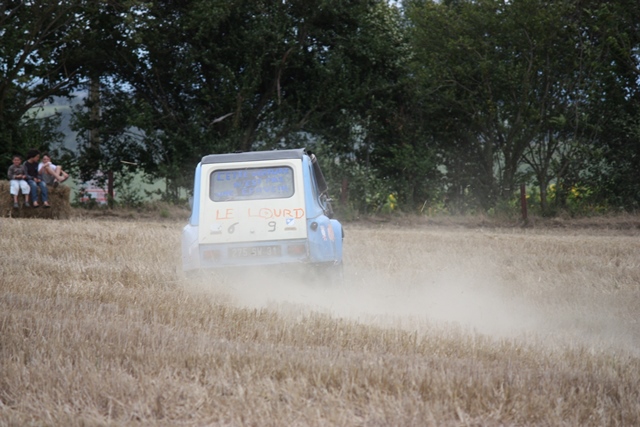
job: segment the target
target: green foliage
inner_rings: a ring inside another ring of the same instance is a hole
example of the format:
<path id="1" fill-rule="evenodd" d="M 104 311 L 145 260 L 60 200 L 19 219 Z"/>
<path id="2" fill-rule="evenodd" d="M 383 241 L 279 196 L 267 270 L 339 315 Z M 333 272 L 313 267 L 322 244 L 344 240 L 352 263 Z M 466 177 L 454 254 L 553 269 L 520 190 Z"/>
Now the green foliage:
<path id="1" fill-rule="evenodd" d="M 378 213 L 386 206 L 387 211 L 391 206 L 389 202 L 389 196 L 395 193 L 390 179 L 380 179 L 378 171 L 351 159 L 339 159 L 326 152 L 320 151 L 317 156 L 329 187 L 330 197 L 335 201 L 334 206 L 339 213 L 353 219 L 360 213 L 369 214 Z M 394 210 L 398 208 L 396 200 L 393 207 Z"/>
<path id="2" fill-rule="evenodd" d="M 432 216 L 436 216 L 449 215 L 450 212 L 447 206 L 441 198 L 438 198 L 431 201 L 428 200 L 424 202 L 419 212 L 421 215 Z"/>
<path id="3" fill-rule="evenodd" d="M 372 163 L 381 169 L 379 175 L 386 176 L 391 183 L 389 186 L 407 211 L 415 211 L 423 205 L 425 200 L 430 200 L 437 193 L 440 182 L 440 176 L 437 170 L 437 162 L 435 154 L 430 145 L 423 143 L 402 143 L 400 136 L 398 134 L 398 141 L 376 148 L 372 156 Z"/>
<path id="4" fill-rule="evenodd" d="M 115 188 L 117 196 L 116 199 L 119 206 L 131 208 L 136 208 L 141 207 L 146 199 L 141 193 L 140 187 L 134 183 L 135 175 L 135 170 L 127 167 L 117 174 L 114 174 Z"/>
<path id="5" fill-rule="evenodd" d="M 74 193 L 73 199 L 71 202 L 72 207 L 81 208 L 92 210 L 103 208 L 103 206 L 98 203 L 96 199 L 91 196 L 82 186 L 79 190 Z"/>
<path id="6" fill-rule="evenodd" d="M 327 1 L 225 1 L 221 0 L 94 2 L 79 0 L 60 2 L 24 2 L 12 0 L 0 4 L 0 159 L 7 166 L 13 153 L 23 154 L 31 147 L 49 150 L 81 179 L 93 178 L 97 171 L 111 171 L 117 175 L 119 203 L 136 207 L 144 200 L 131 180 L 127 167 L 133 162 L 148 179 L 166 182 L 161 195 L 166 202 L 182 203 L 185 189 L 192 187 L 193 169 L 204 154 L 306 146 L 320 153 L 337 207 L 356 216 L 360 213 L 420 212 L 425 214 L 486 212 L 507 217 L 519 214 L 513 197 L 522 181 L 531 189 L 533 211 L 542 215 L 597 213 L 610 208 L 640 209 L 640 56 L 640 3 L 564 0 L 553 2 L 538 0 L 408 0 L 399 8 L 381 0 Z M 79 135 L 79 153 L 60 150 L 59 115 L 46 105 L 48 100 L 90 90 L 74 114 L 73 128 Z"/>
<path id="7" fill-rule="evenodd" d="M 10 164 L 12 155 L 17 154 L 24 155 L 29 148 L 48 150 L 50 145 L 60 141 L 61 137 L 57 130 L 58 117 L 54 114 L 37 115 L 52 96 L 68 96 L 78 80 L 77 70 L 70 62 L 66 47 L 80 24 L 76 20 L 79 5 L 78 1 L 60 2 L 27 2 L 11 0 L 0 3 L 0 160 L 2 164 Z"/>
<path id="8" fill-rule="evenodd" d="M 386 197 L 386 198 L 379 211 L 384 214 L 390 215 L 399 210 L 396 196 L 392 193 Z"/>
<path id="9" fill-rule="evenodd" d="M 607 53 L 607 46 L 600 44 L 598 15 L 580 7 L 570 0 L 549 3 L 538 0 L 526 0 L 506 3 L 500 0 L 478 1 L 411 2 L 408 7 L 408 15 L 414 25 L 412 37 L 416 60 L 413 67 L 420 89 L 434 106 L 434 121 L 438 138 L 443 144 L 443 159 L 452 188 L 467 188 L 483 208 L 487 209 L 509 198 L 517 185 L 519 171 L 525 164 L 535 172 L 537 179 L 544 188 L 552 178 L 563 180 L 585 165 L 572 160 L 582 145 L 591 144 L 597 138 L 602 116 L 596 113 L 601 107 L 602 81 L 598 78 L 608 71 L 602 59 Z M 466 197 L 458 190 L 455 197 Z"/>
<path id="10" fill-rule="evenodd" d="M 548 217 L 552 217 L 563 213 L 572 216 L 588 216 L 605 214 L 611 207 L 598 201 L 592 187 L 584 184 L 579 184 L 566 189 L 561 189 L 554 183 L 548 186 L 542 197 L 539 186 L 531 186 L 526 190 L 527 210 L 529 215 Z M 521 217 L 522 211 L 520 196 L 519 192 L 511 195 L 509 199 L 504 200 L 488 211 L 489 215 L 505 219 L 516 219 Z M 562 198 L 562 204 L 557 198 Z"/>
<path id="11" fill-rule="evenodd" d="M 340 121 L 348 128 L 355 110 L 368 110 L 371 98 L 388 96 L 393 86 L 390 76 L 399 75 L 396 70 L 400 55 L 397 35 L 399 14 L 385 2 L 377 0 L 362 0 L 348 3 L 334 0 L 312 5 L 302 1 L 280 2 L 238 2 L 194 0 L 182 3 L 164 1 L 140 3 L 141 13 L 132 16 L 126 43 L 136 55 L 128 55 L 116 68 L 109 86 L 102 89 L 102 120 L 99 127 L 100 153 L 90 164 L 107 164 L 115 171 L 119 157 L 134 161 L 149 175 L 167 180 L 167 199 L 173 198 L 178 189 L 188 186 L 194 166 L 204 154 L 279 147 L 292 144 L 302 132 L 320 136 L 340 133 Z M 78 129 L 91 126 L 88 108 L 84 120 L 78 123 Z M 86 149 L 86 157 L 90 158 L 91 150 Z"/>
<path id="12" fill-rule="evenodd" d="M 572 216 L 586 216 L 601 215 L 607 212 L 610 208 L 605 204 L 603 204 L 598 201 L 593 190 L 590 186 L 583 184 L 578 184 L 569 188 L 562 192 L 556 185 L 552 184 L 549 188 L 548 195 L 549 202 L 553 204 L 559 196 L 566 194 L 566 198 L 563 210 Z"/>

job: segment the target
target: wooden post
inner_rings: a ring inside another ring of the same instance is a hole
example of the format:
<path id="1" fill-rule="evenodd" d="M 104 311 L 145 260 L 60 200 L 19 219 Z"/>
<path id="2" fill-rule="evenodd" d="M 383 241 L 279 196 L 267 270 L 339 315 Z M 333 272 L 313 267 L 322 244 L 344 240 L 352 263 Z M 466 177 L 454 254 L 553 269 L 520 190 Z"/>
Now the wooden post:
<path id="1" fill-rule="evenodd" d="M 527 223 L 528 219 L 527 206 L 526 193 L 526 189 L 525 184 L 521 184 L 520 189 L 520 196 L 521 204 L 522 218 L 525 224 Z"/>
<path id="2" fill-rule="evenodd" d="M 113 206 L 114 198 L 114 181 L 113 172 L 114 171 L 110 170 L 107 173 L 107 185 L 108 203 L 111 208 Z"/>
<path id="3" fill-rule="evenodd" d="M 343 177 L 342 182 L 341 188 L 340 203 L 343 206 L 345 206 L 348 200 L 348 179 L 345 177 Z"/>

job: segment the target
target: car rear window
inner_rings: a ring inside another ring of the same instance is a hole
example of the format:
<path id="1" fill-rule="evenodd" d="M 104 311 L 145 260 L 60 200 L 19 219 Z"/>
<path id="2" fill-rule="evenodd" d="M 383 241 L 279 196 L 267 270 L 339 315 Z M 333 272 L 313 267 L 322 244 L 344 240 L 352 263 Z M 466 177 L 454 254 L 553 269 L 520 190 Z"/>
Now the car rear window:
<path id="1" fill-rule="evenodd" d="M 293 170 L 288 166 L 277 167 L 234 169 L 216 170 L 210 175 L 210 197 L 214 202 L 288 198 L 294 194 L 294 187 Z"/>

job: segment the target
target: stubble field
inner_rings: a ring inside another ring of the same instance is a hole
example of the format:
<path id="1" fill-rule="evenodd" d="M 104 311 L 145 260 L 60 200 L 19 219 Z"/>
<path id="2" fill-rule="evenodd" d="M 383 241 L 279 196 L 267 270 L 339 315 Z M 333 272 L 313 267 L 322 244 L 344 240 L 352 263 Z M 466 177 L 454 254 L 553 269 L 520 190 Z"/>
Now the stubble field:
<path id="1" fill-rule="evenodd" d="M 640 232 L 637 228 L 527 229 L 487 229 L 422 225 L 399 227 L 388 224 L 346 224 L 344 288 L 327 288 L 302 280 L 260 273 L 221 278 L 209 275 L 188 281 L 177 276 L 182 221 L 73 219 L 69 221 L 0 218 L 0 425 L 94 425 L 357 426 L 640 425 Z"/>

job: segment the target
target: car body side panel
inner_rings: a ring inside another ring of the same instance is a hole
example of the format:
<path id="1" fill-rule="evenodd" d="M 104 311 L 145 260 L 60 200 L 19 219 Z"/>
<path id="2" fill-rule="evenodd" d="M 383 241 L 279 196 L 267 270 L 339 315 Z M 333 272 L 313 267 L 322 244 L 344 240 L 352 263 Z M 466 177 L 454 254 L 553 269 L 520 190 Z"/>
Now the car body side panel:
<path id="1" fill-rule="evenodd" d="M 336 261 L 337 250 L 336 249 L 336 236 L 330 219 L 324 215 L 322 215 L 312 220 L 317 224 L 311 228 L 316 228 L 315 231 L 309 233 L 310 262 L 317 263 L 322 263 Z"/>
<path id="2" fill-rule="evenodd" d="M 304 178 L 305 204 L 307 213 L 306 218 L 309 224 L 316 218 L 324 214 L 323 210 L 318 201 L 318 196 L 315 183 L 313 176 L 311 162 L 309 158 L 305 156 L 302 162 L 302 168 L 304 172 Z"/>
<path id="3" fill-rule="evenodd" d="M 181 249 L 182 255 L 182 267 L 183 271 L 195 270 L 200 268 L 200 259 L 198 239 L 198 226 L 190 223 L 183 228 Z"/>
<path id="4" fill-rule="evenodd" d="M 200 201 L 199 196 L 201 192 L 201 163 L 199 163 L 196 168 L 195 172 L 194 181 L 194 194 L 192 210 L 190 220 L 190 225 L 197 227 L 199 225 L 200 207 Z"/>
<path id="5" fill-rule="evenodd" d="M 330 222 L 333 232 L 335 236 L 335 242 L 334 246 L 335 250 L 334 255 L 334 261 L 341 263 L 343 258 L 343 244 L 344 234 L 343 230 L 342 225 L 339 221 L 335 219 L 331 219 Z"/>

